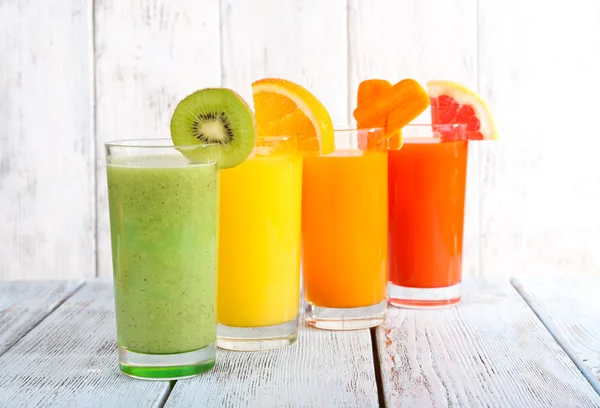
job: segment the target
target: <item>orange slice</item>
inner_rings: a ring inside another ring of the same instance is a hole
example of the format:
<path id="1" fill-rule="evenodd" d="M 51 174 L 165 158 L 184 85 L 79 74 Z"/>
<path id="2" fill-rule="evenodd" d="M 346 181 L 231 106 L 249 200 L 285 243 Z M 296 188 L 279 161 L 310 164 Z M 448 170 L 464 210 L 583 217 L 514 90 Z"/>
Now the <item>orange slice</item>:
<path id="1" fill-rule="evenodd" d="M 497 130 L 490 110 L 482 98 L 475 92 L 463 85 L 457 82 L 440 80 L 434 80 L 427 83 L 428 92 L 431 102 L 432 124 L 451 124 L 458 123 L 467 125 L 467 135 L 470 140 L 490 140 L 497 139 Z"/>
<path id="2" fill-rule="evenodd" d="M 258 138 L 268 136 L 298 136 L 300 149 L 304 152 L 318 152 L 322 154 L 328 154 L 334 151 L 334 131 L 331 117 L 321 102 L 311 93 L 301 86 L 288 80 L 273 78 L 267 78 L 256 81 L 252 85 L 257 133 Z"/>

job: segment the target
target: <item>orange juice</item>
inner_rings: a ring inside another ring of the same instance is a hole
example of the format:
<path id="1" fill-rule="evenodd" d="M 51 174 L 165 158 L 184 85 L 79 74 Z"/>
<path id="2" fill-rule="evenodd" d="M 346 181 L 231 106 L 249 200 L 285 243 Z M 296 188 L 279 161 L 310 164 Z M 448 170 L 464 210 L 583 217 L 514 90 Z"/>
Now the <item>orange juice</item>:
<path id="1" fill-rule="evenodd" d="M 256 327 L 277 325 L 295 319 L 299 311 L 300 259 L 300 236 L 302 157 L 296 154 L 272 156 L 256 156 L 248 159 L 237 167 L 221 171 L 218 291 L 217 320 L 219 324 L 234 327 Z"/>
<path id="2" fill-rule="evenodd" d="M 387 151 L 364 151 L 351 148 L 337 150 L 329 155 L 305 158 L 303 177 L 303 207 L 302 230 L 303 252 L 303 281 L 306 300 L 312 305 L 321 308 L 357 308 L 373 306 L 386 300 L 388 219 L 387 208 Z"/>

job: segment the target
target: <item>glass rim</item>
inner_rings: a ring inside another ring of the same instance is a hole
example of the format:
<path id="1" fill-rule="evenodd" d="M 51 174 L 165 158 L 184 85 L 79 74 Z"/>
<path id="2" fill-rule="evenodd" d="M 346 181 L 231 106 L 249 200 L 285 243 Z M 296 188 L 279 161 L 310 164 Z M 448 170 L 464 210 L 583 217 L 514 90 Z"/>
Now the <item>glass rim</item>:
<path id="1" fill-rule="evenodd" d="M 402 134 L 402 143 L 437 142 L 443 142 L 440 137 L 436 137 L 436 128 L 440 130 L 458 131 L 461 137 L 456 138 L 452 141 L 468 141 L 467 131 L 467 124 L 459 123 L 439 123 L 435 124 L 430 122 L 428 123 L 410 123 L 404 126 L 400 131 Z M 351 125 L 347 125 L 334 128 L 334 136 L 337 137 L 347 138 L 356 133 L 362 132 L 369 133 L 383 133 L 388 138 L 388 144 L 392 137 L 386 135 L 386 129 L 382 127 L 367 127 L 361 128 Z M 402 130 L 415 130 L 419 133 L 424 134 L 410 135 L 406 135 Z M 388 146 L 388 150 L 399 150 L 394 148 Z"/>
<path id="2" fill-rule="evenodd" d="M 219 145 L 219 143 L 183 145 L 175 145 L 171 138 L 146 138 L 142 139 L 126 139 L 109 141 L 104 144 L 106 148 L 119 148 L 154 149 L 159 149 L 174 148 L 186 150 L 189 149 L 197 149 L 212 146 Z"/>
<path id="3" fill-rule="evenodd" d="M 144 138 L 142 139 L 124 139 L 109 141 L 103 145 L 107 148 L 130 148 L 153 149 L 157 149 L 174 148 L 186 150 L 189 149 L 196 149 L 215 146 L 221 146 L 221 144 L 217 142 L 211 143 L 204 143 L 185 145 L 175 145 L 171 138 Z M 255 142 L 255 148 L 259 141 L 267 142 L 284 141 L 297 138 L 297 135 L 287 135 L 285 136 L 266 136 L 256 137 Z"/>
<path id="4" fill-rule="evenodd" d="M 256 138 L 255 145 L 256 145 L 258 141 L 262 140 L 263 141 L 284 141 L 294 139 L 298 139 L 299 134 L 290 134 L 292 135 L 271 136 L 256 136 Z"/>
<path id="5" fill-rule="evenodd" d="M 380 127 L 371 127 L 359 128 L 354 126 L 348 125 L 348 127 L 346 127 L 334 128 L 334 133 L 347 133 L 364 131 L 371 132 L 384 132 L 386 128 Z"/>
<path id="6" fill-rule="evenodd" d="M 449 126 L 458 127 L 466 127 L 467 125 L 468 124 L 458 123 L 435 123 L 437 124 L 429 123 L 410 123 L 405 126 L 406 127 L 425 127 L 442 126 L 446 126 L 451 127 Z"/>
<path id="7" fill-rule="evenodd" d="M 468 124 L 458 123 L 435 123 L 437 124 L 429 123 L 409 123 L 402 128 L 415 127 L 415 128 L 438 127 L 466 127 Z M 334 127 L 334 131 L 337 132 L 365 131 L 384 131 L 387 130 L 383 127 L 367 127 L 361 128 L 356 126 L 350 125 L 344 125 L 346 126 Z"/>
<path id="8" fill-rule="evenodd" d="M 434 142 L 439 143 L 451 141 L 468 141 L 467 132 L 467 124 L 457 123 L 439 123 L 435 124 L 431 123 L 410 123 L 403 127 L 403 129 L 429 129 L 431 134 L 423 135 L 417 135 L 411 136 L 402 134 L 402 142 L 405 143 L 425 141 L 429 143 L 433 140 Z M 444 141 L 439 138 L 435 137 L 435 127 L 442 128 L 448 128 L 453 130 L 462 129 L 462 137 L 452 140 Z"/>

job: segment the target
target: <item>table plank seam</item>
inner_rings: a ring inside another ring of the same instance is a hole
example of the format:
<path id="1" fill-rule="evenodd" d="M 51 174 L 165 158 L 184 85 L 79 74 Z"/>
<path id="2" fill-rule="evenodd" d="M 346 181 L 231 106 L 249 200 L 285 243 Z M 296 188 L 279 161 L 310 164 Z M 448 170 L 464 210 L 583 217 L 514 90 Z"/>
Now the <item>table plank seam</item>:
<path id="1" fill-rule="evenodd" d="M 376 335 L 386 406 L 428 406 L 433 407 L 464 406 L 520 406 L 600 407 L 599 395 L 548 331 L 516 288 L 505 279 L 478 278 L 464 281 L 463 299 L 458 305 L 438 310 L 415 310 L 400 308 L 388 308 L 384 324 L 377 328 Z"/>
<path id="2" fill-rule="evenodd" d="M 382 377 L 381 364 L 378 351 L 378 347 L 377 343 L 376 334 L 377 327 L 373 327 L 369 329 L 370 331 L 370 337 L 372 349 L 373 357 L 374 370 L 377 388 L 379 406 L 382 408 L 386 408 L 385 400 L 385 396 L 383 386 L 383 381 Z"/>
<path id="3" fill-rule="evenodd" d="M 80 280 L 77 287 L 68 295 L 59 301 L 39 320 L 34 324 L 25 332 L 20 336 L 13 341 L 4 351 L 0 351 L 0 356 L 4 355 L 4 354 L 12 349 L 16 345 L 25 337 L 45 320 L 52 314 L 84 286 L 85 286 L 86 282 L 82 280 Z"/>
<path id="4" fill-rule="evenodd" d="M 173 380 L 169 381 L 169 386 L 167 390 L 159 401 L 158 400 L 157 408 L 164 408 L 177 382 L 177 380 Z"/>
<path id="5" fill-rule="evenodd" d="M 14 347 L 0 358 L 0 390 L 0 406 L 7 407 L 16 404 L 27 406 L 50 406 L 71 407 L 92 406 L 128 407 L 135 406 L 160 407 L 169 391 L 169 383 L 164 381 L 140 381 L 124 376 L 119 370 L 117 360 L 117 347 L 115 328 L 113 290 L 111 282 L 88 281 L 69 297 L 30 332 L 16 343 Z"/>
<path id="6" fill-rule="evenodd" d="M 539 312 L 533 304 L 527 293 L 527 292 L 518 279 L 512 278 L 510 281 L 512 285 L 530 308 L 538 319 L 539 319 L 546 329 L 575 365 L 594 390 L 600 395 L 600 383 L 595 377 L 595 376 L 575 354 L 573 350 L 568 345 L 554 325 Z"/>

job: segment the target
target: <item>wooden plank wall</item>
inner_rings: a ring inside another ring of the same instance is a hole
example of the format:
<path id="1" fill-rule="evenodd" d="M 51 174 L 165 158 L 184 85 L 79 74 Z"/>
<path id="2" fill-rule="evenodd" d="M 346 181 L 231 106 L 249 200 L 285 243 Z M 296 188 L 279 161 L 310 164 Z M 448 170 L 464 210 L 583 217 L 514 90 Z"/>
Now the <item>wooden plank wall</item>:
<path id="1" fill-rule="evenodd" d="M 250 82 L 262 76 L 283 76 L 303 84 L 324 101 L 337 125 L 352 123 L 351 113 L 357 85 L 363 78 L 384 77 L 394 81 L 409 76 L 425 81 L 433 77 L 459 80 L 481 92 L 494 110 L 501 136 L 500 142 L 471 145 L 465 228 L 465 275 L 499 276 L 546 275 L 600 275 L 600 174 L 593 146 L 599 136 L 595 126 L 600 88 L 600 57 L 593 50 L 600 49 L 600 4 L 595 0 L 573 0 L 568 4 L 533 1 L 439 0 L 420 1 L 320 0 L 179 0 L 104 0 L 56 1 L 41 5 L 31 0 L 0 0 L 0 279 L 38 279 L 107 276 L 111 274 L 103 142 L 113 139 L 167 137 L 170 114 L 178 100 L 199 87 L 220 85 L 234 88 L 250 100 Z"/>
<path id="2" fill-rule="evenodd" d="M 44 2 L 24 1 L 0 1 L 0 279 L 30 278 L 34 279 L 91 277 L 95 276 L 95 165 L 96 155 L 93 130 L 93 77 L 92 14 L 91 3 L 78 0 Z"/>

